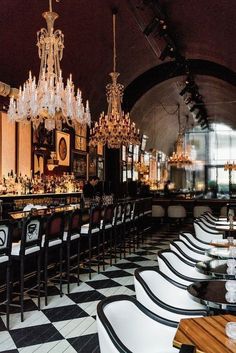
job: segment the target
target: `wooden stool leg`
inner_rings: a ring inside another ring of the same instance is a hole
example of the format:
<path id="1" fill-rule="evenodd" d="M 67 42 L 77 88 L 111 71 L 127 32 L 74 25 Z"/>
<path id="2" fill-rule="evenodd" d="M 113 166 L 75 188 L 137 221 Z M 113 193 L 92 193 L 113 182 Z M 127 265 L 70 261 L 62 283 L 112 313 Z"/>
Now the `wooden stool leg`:
<path id="1" fill-rule="evenodd" d="M 41 306 L 40 288 L 41 286 L 41 253 L 39 250 L 38 254 L 37 265 L 37 282 L 38 298 L 38 310 L 40 310 Z"/>
<path id="2" fill-rule="evenodd" d="M 21 255 L 20 264 L 20 300 L 21 316 L 21 322 L 25 321 L 24 320 L 24 260 L 22 256 Z"/>

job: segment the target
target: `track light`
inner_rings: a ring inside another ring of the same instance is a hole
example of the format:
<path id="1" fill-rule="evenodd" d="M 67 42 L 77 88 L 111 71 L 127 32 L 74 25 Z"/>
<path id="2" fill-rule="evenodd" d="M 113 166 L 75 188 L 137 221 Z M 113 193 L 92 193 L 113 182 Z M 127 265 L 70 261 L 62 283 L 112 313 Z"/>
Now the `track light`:
<path id="1" fill-rule="evenodd" d="M 149 36 L 157 27 L 159 23 L 159 19 L 156 17 L 154 17 L 151 22 L 147 25 L 143 31 L 143 33 L 147 36 Z"/>
<path id="2" fill-rule="evenodd" d="M 160 56 L 159 59 L 163 61 L 164 59 L 165 61 L 165 58 L 169 56 L 169 57 L 173 57 L 174 55 L 175 48 L 168 44 L 167 44 L 163 51 L 162 51 Z"/>

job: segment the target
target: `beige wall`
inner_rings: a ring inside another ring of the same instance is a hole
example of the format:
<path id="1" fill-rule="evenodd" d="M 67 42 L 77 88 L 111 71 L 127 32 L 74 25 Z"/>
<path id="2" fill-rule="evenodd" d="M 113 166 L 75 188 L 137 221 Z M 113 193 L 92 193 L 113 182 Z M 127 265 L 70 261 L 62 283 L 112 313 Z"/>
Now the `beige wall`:
<path id="1" fill-rule="evenodd" d="M 26 125 L 18 123 L 18 141 L 17 162 L 17 169 L 18 175 L 21 173 L 23 177 L 24 175 L 31 176 L 31 125 L 29 124 Z"/>
<path id="2" fill-rule="evenodd" d="M 12 169 L 14 173 L 30 176 L 31 174 L 31 125 L 18 124 L 18 128 L 16 127 L 16 123 L 11 123 L 8 121 L 7 114 L 3 112 L 0 112 L 0 177 L 6 176 Z M 17 166 L 15 165 L 17 160 Z"/>
<path id="3" fill-rule="evenodd" d="M 8 121 L 7 114 L 2 112 L 2 114 L 0 111 L 0 172 L 1 176 L 7 176 L 7 175 L 12 169 L 15 174 L 16 148 L 16 124 Z"/>

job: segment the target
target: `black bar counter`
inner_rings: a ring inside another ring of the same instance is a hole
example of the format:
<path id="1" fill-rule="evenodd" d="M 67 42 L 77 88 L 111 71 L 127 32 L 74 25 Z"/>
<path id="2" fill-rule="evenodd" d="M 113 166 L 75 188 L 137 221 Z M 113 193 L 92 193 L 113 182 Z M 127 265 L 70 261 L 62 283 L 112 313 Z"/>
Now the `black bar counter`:
<path id="1" fill-rule="evenodd" d="M 71 193 L 56 193 L 36 194 L 14 195 L 1 195 L 0 200 L 2 204 L 2 218 L 6 219 L 9 218 L 9 213 L 16 211 L 23 210 L 25 206 L 29 204 L 47 206 L 57 206 L 75 204 L 81 204 L 81 198 L 82 192 L 73 192 Z"/>

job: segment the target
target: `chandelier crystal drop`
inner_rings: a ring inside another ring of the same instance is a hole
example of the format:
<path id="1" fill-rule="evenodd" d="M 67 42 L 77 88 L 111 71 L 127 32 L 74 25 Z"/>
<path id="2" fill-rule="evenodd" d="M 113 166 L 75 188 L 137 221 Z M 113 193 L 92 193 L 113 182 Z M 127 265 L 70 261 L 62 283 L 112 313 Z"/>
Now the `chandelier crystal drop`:
<path id="1" fill-rule="evenodd" d="M 180 113 L 180 107 L 179 104 L 177 108 L 178 120 L 179 130 L 177 139 L 176 144 L 176 149 L 168 159 L 168 164 L 177 168 L 186 168 L 191 167 L 193 163 L 191 159 L 187 153 L 185 152 L 184 143 L 184 132 L 186 131 L 186 126 L 185 127 L 185 128 L 181 128 Z M 186 119 L 186 124 L 187 126 L 187 121 Z"/>
<path id="2" fill-rule="evenodd" d="M 126 115 L 122 109 L 121 105 L 123 97 L 124 86 L 116 81 L 119 75 L 116 71 L 116 42 L 115 31 L 116 17 L 113 13 L 113 70 L 110 74 L 112 80 L 113 81 L 106 86 L 106 92 L 108 107 L 107 116 L 103 113 L 101 114 L 98 122 L 95 122 L 94 127 L 90 129 L 90 146 L 97 146 L 98 143 L 109 146 L 107 148 L 120 148 L 123 144 L 124 146 L 133 145 L 139 145 L 140 143 L 139 129 L 136 129 L 135 123 L 131 122 L 128 112 Z"/>
<path id="3" fill-rule="evenodd" d="M 28 80 L 24 84 L 22 89 L 20 86 L 18 98 L 11 97 L 8 113 L 9 119 L 14 122 L 32 123 L 34 128 L 37 129 L 40 123 L 44 122 L 46 130 L 61 129 L 63 123 L 73 127 L 77 124 L 88 124 L 90 127 L 91 118 L 88 101 L 87 100 L 85 107 L 82 101 L 82 93 L 78 88 L 76 96 L 71 74 L 64 86 L 62 74 L 60 67 L 60 62 L 63 56 L 64 42 L 64 36 L 60 29 L 54 30 L 54 22 L 59 17 L 58 14 L 52 11 L 52 0 L 49 0 L 49 10 L 41 15 L 45 18 L 47 24 L 47 28 L 42 28 L 37 34 L 37 39 L 38 53 L 41 60 L 39 78 L 37 83 L 30 71 Z"/>
<path id="4" fill-rule="evenodd" d="M 174 166 L 178 168 L 183 168 L 188 167 L 192 165 L 192 161 L 189 156 L 185 151 L 184 153 L 184 134 L 179 132 L 176 144 L 176 149 L 168 159 L 168 164 L 172 166 Z"/>

